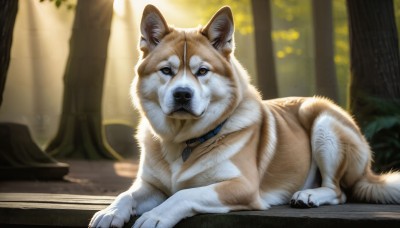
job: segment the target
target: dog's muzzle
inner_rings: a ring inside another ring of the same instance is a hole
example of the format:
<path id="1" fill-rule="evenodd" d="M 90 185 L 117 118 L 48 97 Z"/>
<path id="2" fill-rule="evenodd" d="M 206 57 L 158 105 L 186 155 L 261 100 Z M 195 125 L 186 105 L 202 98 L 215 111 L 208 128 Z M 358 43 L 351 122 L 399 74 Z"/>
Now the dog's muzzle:
<path id="1" fill-rule="evenodd" d="M 193 96 L 193 92 L 192 89 L 185 87 L 178 87 L 173 91 L 173 95 L 174 99 L 176 105 L 186 106 L 188 105 L 189 103 L 189 106 Z"/>
<path id="2" fill-rule="evenodd" d="M 187 87 L 178 87 L 173 91 L 174 107 L 174 112 L 181 111 L 192 113 L 191 106 L 193 96 L 193 92 L 194 93 L 192 89 Z"/>

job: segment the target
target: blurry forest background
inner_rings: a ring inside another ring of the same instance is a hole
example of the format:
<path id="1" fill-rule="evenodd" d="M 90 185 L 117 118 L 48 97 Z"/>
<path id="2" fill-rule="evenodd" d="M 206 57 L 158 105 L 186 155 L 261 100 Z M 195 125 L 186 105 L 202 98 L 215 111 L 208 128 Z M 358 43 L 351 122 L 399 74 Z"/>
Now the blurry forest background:
<path id="1" fill-rule="evenodd" d="M 131 104 L 129 93 L 130 83 L 134 75 L 134 67 L 139 55 L 137 48 L 139 37 L 139 25 L 142 11 L 145 5 L 149 3 L 156 5 L 166 18 L 167 22 L 178 27 L 194 27 L 200 24 L 205 24 L 222 5 L 230 5 L 233 11 L 235 22 L 235 30 L 236 56 L 247 70 L 256 85 L 267 89 L 276 90 L 278 97 L 293 96 L 312 96 L 317 94 L 316 78 L 315 31 L 313 17 L 313 0 L 270 0 L 272 50 L 274 65 L 265 67 L 274 69 L 276 76 L 276 85 L 257 85 L 263 76 L 263 72 L 258 72 L 257 60 L 253 9 L 251 0 L 198 0 L 194 1 L 178 0 L 149 1 L 131 0 L 114 0 L 112 18 L 105 65 L 102 104 L 102 121 L 106 136 L 115 150 L 126 157 L 134 156 L 135 146 L 131 136 L 138 121 L 138 117 Z M 28 1 L 19 1 L 19 7 L 15 25 L 10 64 L 0 112 L 0 122 L 14 122 L 28 125 L 36 143 L 44 150 L 57 133 L 63 105 L 63 80 L 67 63 L 75 15 L 77 0 L 57 1 L 48 1 L 32 0 Z M 331 84 L 337 88 L 334 100 L 343 108 L 348 109 L 349 101 L 350 67 L 350 55 L 348 17 L 345 0 L 332 0 L 331 10 L 333 26 L 333 53 L 334 67 L 331 71 L 335 78 Z M 362 126 L 370 138 L 382 130 L 400 127 L 399 112 L 388 122 L 386 118 L 375 126 Z M 390 136 L 393 153 L 400 154 L 399 134 Z M 393 0 L 396 24 L 400 26 L 400 0 Z M 385 155 L 387 160 L 394 159 Z M 93 40 L 99 38 L 94 36 Z"/>

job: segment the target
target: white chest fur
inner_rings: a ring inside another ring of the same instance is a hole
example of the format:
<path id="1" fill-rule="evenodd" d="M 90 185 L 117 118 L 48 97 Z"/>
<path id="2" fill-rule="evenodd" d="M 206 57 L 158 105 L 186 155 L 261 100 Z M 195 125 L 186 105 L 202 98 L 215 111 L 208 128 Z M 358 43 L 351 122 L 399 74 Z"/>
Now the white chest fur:
<path id="1" fill-rule="evenodd" d="M 208 185 L 237 177 L 241 175 L 241 171 L 237 167 L 230 159 L 243 148 L 247 137 L 250 137 L 250 134 L 243 135 L 243 139 L 228 145 L 224 144 L 211 146 L 213 149 L 209 151 L 194 161 L 189 160 L 183 162 L 181 155 L 185 145 L 173 144 L 163 144 L 163 151 L 164 157 L 169 166 L 170 175 L 165 175 L 165 173 L 158 173 L 163 171 L 156 167 L 154 175 L 156 175 L 169 191 L 173 194 L 182 189 Z M 191 156 L 196 156 L 196 148 Z M 218 143 L 217 139 L 216 141 L 210 143 Z"/>

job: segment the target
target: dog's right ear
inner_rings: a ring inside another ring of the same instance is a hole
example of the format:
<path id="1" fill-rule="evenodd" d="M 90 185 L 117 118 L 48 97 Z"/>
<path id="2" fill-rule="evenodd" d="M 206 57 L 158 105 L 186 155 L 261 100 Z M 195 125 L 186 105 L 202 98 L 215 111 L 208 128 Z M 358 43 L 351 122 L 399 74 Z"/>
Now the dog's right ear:
<path id="1" fill-rule="evenodd" d="M 210 41 L 213 47 L 220 52 L 227 56 L 232 52 L 234 48 L 233 35 L 234 29 L 234 25 L 232 13 L 230 7 L 226 6 L 218 11 L 201 31 L 201 33 L 207 37 Z"/>
<path id="2" fill-rule="evenodd" d="M 169 33 L 169 28 L 164 18 L 160 12 L 155 6 L 151 5 L 147 5 L 144 10 L 143 13 L 140 28 L 142 37 L 140 43 L 140 48 L 145 54 L 153 50 L 158 44 L 165 35 Z"/>

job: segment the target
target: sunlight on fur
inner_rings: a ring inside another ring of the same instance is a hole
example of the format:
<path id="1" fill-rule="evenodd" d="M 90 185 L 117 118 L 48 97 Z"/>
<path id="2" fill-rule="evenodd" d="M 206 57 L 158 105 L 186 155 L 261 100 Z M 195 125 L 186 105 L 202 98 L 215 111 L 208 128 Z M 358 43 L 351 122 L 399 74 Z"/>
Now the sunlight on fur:
<path id="1" fill-rule="evenodd" d="M 394 173 L 390 172 L 392 173 L 385 174 L 385 183 L 391 184 L 396 183 L 400 183 L 400 174 L 398 173 Z"/>

